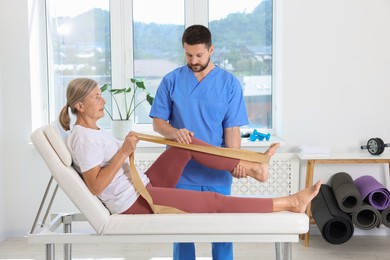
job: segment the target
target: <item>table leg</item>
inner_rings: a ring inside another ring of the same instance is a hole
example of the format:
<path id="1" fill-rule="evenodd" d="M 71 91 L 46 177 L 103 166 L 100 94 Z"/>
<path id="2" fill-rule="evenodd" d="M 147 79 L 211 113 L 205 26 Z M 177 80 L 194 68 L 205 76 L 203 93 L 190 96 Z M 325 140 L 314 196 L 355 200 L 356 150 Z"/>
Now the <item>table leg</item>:
<path id="1" fill-rule="evenodd" d="M 313 184 L 313 176 L 315 160 L 308 160 L 307 163 L 307 170 L 306 175 L 305 188 L 311 187 Z M 309 245 L 309 230 L 308 232 L 304 234 L 300 238 L 304 240 L 304 244 L 307 248 Z M 312 220 L 311 213 L 311 203 L 309 203 L 307 208 L 306 211 L 307 216 L 308 214 L 309 220 L 309 226 L 311 223 L 311 218 Z"/>
<path id="2" fill-rule="evenodd" d="M 386 188 L 389 189 L 390 189 L 390 161 L 388 164 L 388 171 L 386 175 L 385 173 L 385 180 Z"/>

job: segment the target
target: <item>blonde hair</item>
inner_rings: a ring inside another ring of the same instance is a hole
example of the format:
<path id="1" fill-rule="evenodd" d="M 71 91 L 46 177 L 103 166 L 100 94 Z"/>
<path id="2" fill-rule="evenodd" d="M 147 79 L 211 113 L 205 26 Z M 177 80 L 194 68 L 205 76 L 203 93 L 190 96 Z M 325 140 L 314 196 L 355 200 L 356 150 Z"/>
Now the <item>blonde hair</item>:
<path id="1" fill-rule="evenodd" d="M 98 84 L 95 80 L 87 78 L 78 78 L 69 82 L 67 89 L 66 96 L 66 104 L 62 109 L 59 116 L 59 121 L 62 127 L 66 130 L 70 130 L 70 123 L 71 121 L 68 110 L 70 108 L 72 114 L 76 114 L 78 110 L 74 107 L 78 102 L 82 102 L 85 98 Z"/>

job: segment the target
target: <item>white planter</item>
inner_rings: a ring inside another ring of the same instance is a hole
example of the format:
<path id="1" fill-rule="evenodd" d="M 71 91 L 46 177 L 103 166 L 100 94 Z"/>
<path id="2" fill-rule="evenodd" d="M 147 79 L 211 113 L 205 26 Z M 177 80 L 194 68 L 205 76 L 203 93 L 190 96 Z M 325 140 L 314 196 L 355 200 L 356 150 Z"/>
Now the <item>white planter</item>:
<path id="1" fill-rule="evenodd" d="M 124 139 L 129 132 L 130 131 L 132 130 L 132 121 L 130 120 L 113 120 L 111 126 L 111 130 L 113 135 L 120 140 L 124 140 Z"/>

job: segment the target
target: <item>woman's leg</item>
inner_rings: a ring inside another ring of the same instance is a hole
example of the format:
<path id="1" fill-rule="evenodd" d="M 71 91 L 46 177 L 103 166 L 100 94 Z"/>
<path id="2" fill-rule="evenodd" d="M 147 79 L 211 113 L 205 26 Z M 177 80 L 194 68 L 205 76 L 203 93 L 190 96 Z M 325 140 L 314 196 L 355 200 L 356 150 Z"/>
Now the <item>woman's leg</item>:
<path id="1" fill-rule="evenodd" d="M 237 160 L 235 165 L 230 165 L 226 166 L 226 161 L 220 160 L 221 156 L 197 152 L 193 152 L 193 159 L 199 163 L 203 165 L 207 166 L 211 168 L 230 171 L 234 169 L 237 165 L 242 166 L 245 170 L 246 175 L 251 177 L 261 182 L 268 180 L 269 164 L 265 163 L 254 162 L 242 160 Z M 270 145 L 270 146 L 264 154 L 271 157 L 275 154 L 276 150 L 279 146 L 279 143 L 274 143 Z M 194 137 L 192 143 L 197 145 L 212 146 L 204 142 L 195 138 Z M 226 159 L 228 158 L 222 157 Z"/>
<path id="2" fill-rule="evenodd" d="M 176 187 L 178 181 L 183 171 L 189 160 L 193 159 L 203 165 L 214 169 L 223 170 L 232 170 L 240 161 L 239 159 L 235 159 L 190 150 L 176 147 L 170 147 L 164 151 L 149 168 L 145 173 L 149 178 L 154 187 Z M 212 146 L 198 139 L 194 138 L 192 144 L 210 146 Z"/>
<path id="3" fill-rule="evenodd" d="M 307 204 L 317 195 L 320 189 L 322 182 L 323 181 L 317 181 L 317 183 L 312 186 L 292 195 L 283 197 L 275 198 L 273 200 L 273 211 L 289 211 L 298 212 L 302 213 L 306 211 Z"/>
<path id="4" fill-rule="evenodd" d="M 320 181 L 314 185 L 290 196 L 275 198 L 250 198 L 227 196 L 212 192 L 202 192 L 170 188 L 153 187 L 152 185 L 148 185 L 147 188 L 152 197 L 155 204 L 174 207 L 185 211 L 189 213 L 264 213 L 282 211 L 287 211 L 304 213 L 308 204 L 318 193 L 321 185 Z M 149 206 L 140 196 L 136 203 L 128 210 L 122 214 L 140 214 L 151 213 Z"/>
<path id="5" fill-rule="evenodd" d="M 152 187 L 151 184 L 147 186 L 148 191 L 152 197 L 155 204 L 168 206 L 177 208 L 189 213 L 231 213 L 272 212 L 272 199 L 265 199 L 249 198 L 226 196 L 213 192 L 203 192 L 171 188 Z M 125 213 L 132 214 L 143 214 L 151 212 L 150 208 L 143 198 L 139 197 L 136 204 L 135 204 Z"/>
<path id="6" fill-rule="evenodd" d="M 176 147 L 169 147 L 151 166 L 146 172 L 146 173 L 154 186 L 165 187 L 175 187 L 181 175 L 184 168 L 190 159 L 192 159 L 203 165 L 214 169 L 231 171 L 238 165 L 243 167 L 247 175 L 259 181 L 265 181 L 268 177 L 268 169 L 269 165 L 265 163 L 250 162 L 248 161 L 224 157 L 190 150 Z M 266 155 L 273 156 L 279 144 L 272 144 L 265 153 Z M 211 145 L 196 138 L 193 138 L 192 144 L 198 145 L 211 146 Z"/>
<path id="7" fill-rule="evenodd" d="M 242 166 L 245 170 L 246 175 L 251 177 L 261 182 L 265 182 L 268 178 L 269 168 L 269 164 L 253 162 L 242 160 L 240 160 L 239 166 Z M 275 144 L 271 144 L 271 145 L 264 154 L 265 154 L 272 157 L 275 153 L 276 149 L 279 147 L 279 143 L 273 143 Z"/>

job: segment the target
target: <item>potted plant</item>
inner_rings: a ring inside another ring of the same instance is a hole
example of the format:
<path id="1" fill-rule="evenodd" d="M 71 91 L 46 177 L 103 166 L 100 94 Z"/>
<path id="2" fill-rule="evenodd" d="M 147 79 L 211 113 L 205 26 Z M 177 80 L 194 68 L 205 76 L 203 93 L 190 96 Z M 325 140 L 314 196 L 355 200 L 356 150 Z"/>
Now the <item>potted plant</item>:
<path id="1" fill-rule="evenodd" d="M 150 105 L 152 105 L 154 98 L 147 90 L 145 86 L 144 81 L 138 79 L 130 78 L 131 86 L 126 88 L 113 89 L 111 84 L 107 83 L 100 87 L 102 93 L 108 91 L 112 99 L 113 104 L 112 106 L 116 108 L 116 115 L 114 112 L 110 113 L 110 112 L 105 106 L 105 110 L 111 119 L 112 121 L 112 129 L 113 135 L 119 139 L 123 139 L 132 128 L 132 123 L 131 119 L 137 107 L 146 101 Z M 142 92 L 144 96 L 139 100 L 137 99 Z"/>

